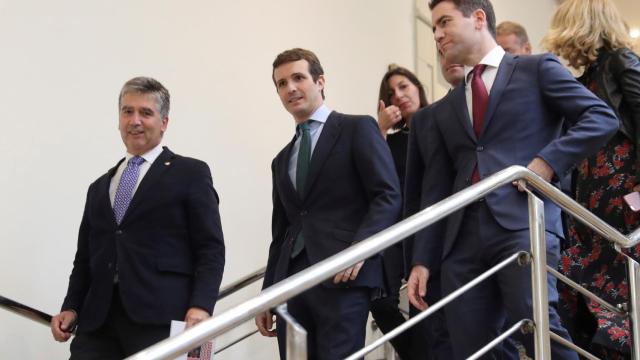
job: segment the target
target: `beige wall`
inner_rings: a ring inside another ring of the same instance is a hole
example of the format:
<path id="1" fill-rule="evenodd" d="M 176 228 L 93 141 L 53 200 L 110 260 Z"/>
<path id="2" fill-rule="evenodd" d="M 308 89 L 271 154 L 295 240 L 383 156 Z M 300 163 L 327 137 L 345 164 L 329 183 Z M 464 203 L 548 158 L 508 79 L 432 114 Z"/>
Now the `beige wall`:
<path id="1" fill-rule="evenodd" d="M 281 50 L 298 46 L 315 50 L 326 69 L 327 103 L 331 108 L 350 113 L 375 113 L 379 81 L 389 62 L 413 63 L 413 10 L 410 0 L 246 1 L 84 1 L 78 0 L 44 1 L 0 1 L 0 41 L 3 45 L 0 94 L 0 151 L 6 155 L 0 172 L 2 245 L 0 253 L 0 293 L 50 313 L 57 312 L 64 296 L 76 244 L 76 236 L 88 185 L 121 157 L 124 151 L 117 129 L 117 93 L 126 79 L 142 74 L 156 77 L 168 87 L 172 96 L 172 112 L 165 143 L 178 153 L 200 158 L 212 165 L 214 183 L 221 196 L 221 212 L 227 247 L 227 262 L 224 284 L 264 265 L 270 238 L 271 185 L 270 160 L 293 135 L 294 122 L 279 102 L 271 78 L 271 62 Z M 0 310 L 0 358 L 11 358 L 17 354 L 26 359 L 64 358 L 69 346 L 54 343 L 47 329 Z M 269 356 L 258 356 L 255 351 L 228 353 L 219 359 L 261 358 L 276 357 L 272 347 Z"/>
<path id="2" fill-rule="evenodd" d="M 246 1 L 177 1 L 155 0 L 93 2 L 77 0 L 43 1 L 0 1 L 0 41 L 3 45 L 0 94 L 0 150 L 5 156 L 0 174 L 2 234 L 0 257 L 0 294 L 23 302 L 49 313 L 57 312 L 64 296 L 76 244 L 76 236 L 88 185 L 121 157 L 124 151 L 116 128 L 117 94 L 123 82 L 136 75 L 150 75 L 162 81 L 172 93 L 172 112 L 165 144 L 178 153 L 203 159 L 211 165 L 215 185 L 221 196 L 221 211 L 227 246 L 227 264 L 223 284 L 264 265 L 270 237 L 271 183 L 269 165 L 274 154 L 293 136 L 293 121 L 280 104 L 270 78 L 272 58 L 281 50 L 297 46 L 313 49 L 320 57 L 327 73 L 327 103 L 331 108 L 345 112 L 374 114 L 379 81 L 391 61 L 414 69 L 414 0 Z M 68 355 L 68 345 L 54 343 L 47 329 L 0 310 L 0 358 L 20 357 L 26 359 L 63 358 Z M 499 18 L 521 21 L 531 30 L 534 41 L 540 38 L 551 8 L 547 3 L 518 1 L 516 6 L 505 0 L 497 7 Z M 274 342 L 257 338 L 218 359 L 276 359 Z M 230 306 L 222 302 L 217 310 Z"/>

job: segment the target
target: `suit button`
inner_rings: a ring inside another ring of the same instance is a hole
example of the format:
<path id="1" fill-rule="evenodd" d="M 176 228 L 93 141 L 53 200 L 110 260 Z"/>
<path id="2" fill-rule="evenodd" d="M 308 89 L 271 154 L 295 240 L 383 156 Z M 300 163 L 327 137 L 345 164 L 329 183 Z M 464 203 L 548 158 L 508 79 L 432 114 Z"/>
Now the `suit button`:
<path id="1" fill-rule="evenodd" d="M 110 263 L 108 263 L 108 269 L 110 269 L 114 266 L 113 265 L 110 261 Z"/>
<path id="2" fill-rule="evenodd" d="M 122 235 L 123 233 L 123 231 L 121 230 L 116 230 L 115 234 L 118 235 Z"/>
<path id="3" fill-rule="evenodd" d="M 308 214 L 307 210 L 302 210 L 300 213 L 301 216 L 304 216 Z"/>
<path id="4" fill-rule="evenodd" d="M 482 146 L 477 146 L 476 151 L 478 152 L 482 152 L 484 149 L 484 147 Z"/>

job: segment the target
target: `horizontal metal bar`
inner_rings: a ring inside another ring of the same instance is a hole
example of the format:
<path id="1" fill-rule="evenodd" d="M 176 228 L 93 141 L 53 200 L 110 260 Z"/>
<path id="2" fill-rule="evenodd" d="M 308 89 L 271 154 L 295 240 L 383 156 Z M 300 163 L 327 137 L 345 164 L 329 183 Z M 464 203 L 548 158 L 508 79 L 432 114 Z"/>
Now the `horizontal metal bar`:
<path id="1" fill-rule="evenodd" d="M 256 329 L 240 337 L 220 348 L 216 350 L 215 350 L 214 354 L 216 354 L 220 353 L 229 348 L 237 344 L 250 337 L 259 332 L 260 331 Z"/>
<path id="2" fill-rule="evenodd" d="M 473 280 L 464 285 L 434 304 L 430 305 L 427 309 L 414 317 L 409 319 L 391 331 L 379 338 L 375 341 L 357 352 L 346 358 L 346 360 L 353 360 L 358 359 L 371 352 L 378 347 L 391 340 L 400 334 L 445 306 L 467 291 L 493 275 L 505 267 L 518 260 L 519 256 L 520 257 L 528 253 L 521 251 L 507 258 L 498 264 L 483 273 Z"/>
<path id="3" fill-rule="evenodd" d="M 547 265 L 547 271 L 553 275 L 561 281 L 573 288 L 579 292 L 583 295 L 599 303 L 606 308 L 611 311 L 621 316 L 628 316 L 628 313 L 609 303 L 599 297 L 582 286 L 556 270 L 553 268 Z"/>
<path id="4" fill-rule="evenodd" d="M 0 296 L 0 307 L 6 310 L 46 326 L 49 327 L 51 322 L 52 316 L 43 312 L 25 305 L 18 302 L 2 296 Z"/>
<path id="5" fill-rule="evenodd" d="M 590 360 L 600 360 L 599 358 L 595 356 L 581 348 L 569 341 L 552 332 L 550 332 L 550 339 L 560 344 L 577 352 L 581 355 Z"/>
<path id="6" fill-rule="evenodd" d="M 629 239 L 620 233 L 546 181 L 522 166 L 511 166 L 467 188 L 372 236 L 325 260 L 310 267 L 263 291 L 260 295 L 225 312 L 202 322 L 179 335 L 163 341 L 130 357 L 130 359 L 167 359 L 185 352 L 263 312 L 280 304 L 327 279 L 342 270 L 377 253 L 479 199 L 486 196 L 498 188 L 510 184 L 514 181 L 523 179 L 531 186 L 599 234 L 622 247 L 630 247 L 640 242 L 640 232 L 633 232 L 637 238 Z"/>
<path id="7" fill-rule="evenodd" d="M 259 280 L 263 278 L 267 267 L 263 267 L 223 287 L 219 292 L 217 300 L 218 301 L 230 295 Z"/>
<path id="8" fill-rule="evenodd" d="M 469 360 L 474 360 L 478 359 L 488 352 L 496 346 L 514 333 L 526 326 L 533 323 L 530 319 L 524 319 L 516 323 L 512 327 L 490 342 L 471 356 L 466 359 Z"/>

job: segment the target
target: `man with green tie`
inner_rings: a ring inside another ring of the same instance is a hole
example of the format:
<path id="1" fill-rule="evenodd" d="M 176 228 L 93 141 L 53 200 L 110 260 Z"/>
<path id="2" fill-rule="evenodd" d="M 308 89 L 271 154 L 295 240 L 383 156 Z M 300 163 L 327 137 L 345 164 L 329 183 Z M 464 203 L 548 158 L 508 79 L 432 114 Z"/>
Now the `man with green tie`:
<path id="1" fill-rule="evenodd" d="M 272 162 L 273 190 L 272 239 L 263 289 L 335 254 L 395 223 L 401 213 L 401 198 L 398 179 L 390 152 L 373 117 L 348 115 L 332 111 L 324 104 L 325 76 L 321 65 L 314 52 L 297 48 L 285 51 L 277 56 L 273 64 L 272 78 L 284 107 L 294 118 L 296 125 L 296 136 L 282 149 Z M 381 258 L 377 255 L 342 271 L 321 284 L 288 301 L 288 311 L 308 332 L 308 353 L 310 359 L 342 359 L 364 346 L 366 322 L 371 298 L 379 295 L 384 286 Z M 278 336 L 281 358 L 286 359 L 284 320 L 277 319 L 276 330 L 272 330 L 273 318 L 269 311 L 256 317 L 256 323 L 263 336 Z"/>

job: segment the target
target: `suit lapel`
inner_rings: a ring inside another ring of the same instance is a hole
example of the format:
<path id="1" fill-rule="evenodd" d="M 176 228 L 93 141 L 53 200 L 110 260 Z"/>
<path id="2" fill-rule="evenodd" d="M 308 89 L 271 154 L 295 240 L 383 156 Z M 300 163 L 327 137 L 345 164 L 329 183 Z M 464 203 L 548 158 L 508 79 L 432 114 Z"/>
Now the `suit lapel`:
<path id="1" fill-rule="evenodd" d="M 276 175 L 278 180 L 282 185 L 281 189 L 285 192 L 282 195 L 293 201 L 298 204 L 300 203 L 300 199 L 293 184 L 289 175 L 289 161 L 291 157 L 291 152 L 297 137 L 294 136 L 290 143 L 282 150 L 280 154 L 276 160 L 276 169 L 277 173 Z"/>
<path id="2" fill-rule="evenodd" d="M 505 54 L 501 62 L 489 96 L 489 102 L 483 125 L 482 134 L 486 131 L 488 125 L 492 119 L 498 104 L 505 88 L 509 81 L 515 67 L 516 62 L 516 58 L 509 54 Z"/>
<path id="3" fill-rule="evenodd" d="M 165 146 L 163 151 L 153 163 L 140 183 L 126 211 L 121 223 L 124 224 L 139 205 L 144 198 L 149 189 L 161 178 L 163 173 L 171 167 L 171 163 L 175 156 L 176 155 L 167 148 Z"/>
<path id="4" fill-rule="evenodd" d="M 339 118 L 339 114 L 334 111 L 328 117 L 312 154 L 310 166 L 303 193 L 303 199 L 307 195 L 314 182 L 319 174 L 321 169 L 337 139 L 341 129 Z"/>
<path id="5" fill-rule="evenodd" d="M 114 225 L 116 225 L 115 213 L 113 211 L 113 207 L 111 203 L 110 195 L 109 191 L 110 189 L 111 181 L 117 171 L 118 168 L 121 164 L 127 158 L 121 158 L 115 166 L 108 170 L 106 174 L 100 178 L 99 183 L 96 184 L 98 193 L 95 195 L 97 196 L 96 203 L 100 210 L 107 214 L 111 214 L 105 218 L 111 218 Z M 115 184 L 117 190 L 118 184 Z"/>
<path id="6" fill-rule="evenodd" d="M 452 105 L 457 118 L 460 122 L 468 136 L 475 142 L 476 138 L 469 115 L 468 108 L 466 101 L 465 88 L 464 84 L 453 89 L 451 94 L 452 100 Z"/>

